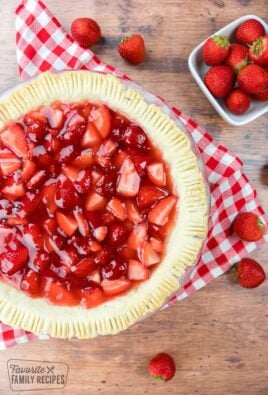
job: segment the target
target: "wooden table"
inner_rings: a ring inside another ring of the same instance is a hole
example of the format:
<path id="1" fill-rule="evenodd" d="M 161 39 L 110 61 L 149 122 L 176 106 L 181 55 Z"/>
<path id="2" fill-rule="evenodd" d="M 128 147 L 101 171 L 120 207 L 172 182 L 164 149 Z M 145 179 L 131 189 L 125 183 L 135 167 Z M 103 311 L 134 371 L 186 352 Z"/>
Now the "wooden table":
<path id="1" fill-rule="evenodd" d="M 191 297 L 156 315 L 116 337 L 101 337 L 90 341 L 64 340 L 36 341 L 12 348 L 0 354 L 0 395 L 10 394 L 6 363 L 11 358 L 38 359 L 68 363 L 70 369 L 67 385 L 64 390 L 42 391 L 43 394 L 90 395 L 139 394 L 230 395 L 268 395 L 268 315 L 267 311 L 268 281 L 256 290 L 246 290 L 235 284 L 233 273 L 227 273 Z M 250 124 L 240 128 L 227 125 L 216 113 L 194 82 L 188 70 L 187 59 L 192 48 L 209 35 L 241 15 L 254 14 L 264 17 L 268 12 L 267 0 L 252 1 L 248 0 L 203 0 L 180 1 L 168 0 L 75 0 L 56 1 L 46 0 L 47 4 L 68 30 L 73 18 L 86 15 L 95 18 L 101 25 L 104 39 L 94 50 L 102 60 L 120 68 L 149 90 L 164 97 L 202 125 L 221 143 L 237 153 L 244 162 L 246 172 L 258 191 L 259 198 L 268 211 L 268 167 L 267 144 L 268 138 L 267 115 Z M 0 91 L 19 81 L 15 53 L 14 9 L 17 1 L 10 0 L 1 6 L 0 43 L 1 54 L 0 71 Z M 123 35 L 138 32 L 144 35 L 147 48 L 148 58 L 142 65 L 135 67 L 126 64 L 117 53 L 117 45 Z M 167 384 L 155 382 L 147 373 L 147 361 L 158 352 L 163 351 L 171 353 L 176 360 L 177 370 L 175 378 Z M 263 263 L 268 263 L 268 248 L 264 246 L 251 255 Z M 29 392 L 37 395 L 41 392 Z"/>

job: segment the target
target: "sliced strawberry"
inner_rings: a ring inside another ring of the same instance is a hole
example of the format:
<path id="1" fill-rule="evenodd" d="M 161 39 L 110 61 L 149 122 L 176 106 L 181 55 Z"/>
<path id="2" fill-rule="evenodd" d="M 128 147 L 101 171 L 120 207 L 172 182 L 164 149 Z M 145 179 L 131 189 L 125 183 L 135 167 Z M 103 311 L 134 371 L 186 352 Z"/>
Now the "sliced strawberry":
<path id="1" fill-rule="evenodd" d="M 168 221 L 169 218 L 168 218 L 174 207 L 178 199 L 174 196 L 168 196 L 160 201 L 156 206 L 152 208 L 149 214 L 148 218 L 149 222 L 151 222 L 157 225 L 161 226 L 165 225 Z"/>
<path id="2" fill-rule="evenodd" d="M 70 145 L 65 146 L 57 153 L 56 158 L 56 159 L 61 165 L 70 163 L 71 162 L 77 157 L 77 147 L 74 145 L 70 144 Z"/>
<path id="3" fill-rule="evenodd" d="M 11 179 L 6 179 L 4 185 L 5 185 L 2 190 L 2 194 L 5 195 L 3 196 L 9 200 L 15 200 L 20 198 L 24 196 L 25 192 L 25 190 L 23 184 L 19 184 L 14 181 Z"/>
<path id="4" fill-rule="evenodd" d="M 58 250 L 58 254 L 61 259 L 62 263 L 69 269 L 71 270 L 71 267 L 75 266 L 78 262 L 80 258 L 76 248 L 70 245 L 66 247 L 65 248 L 65 249 Z"/>
<path id="5" fill-rule="evenodd" d="M 98 252 L 102 250 L 102 246 L 97 242 L 93 240 L 89 242 L 90 251 L 94 252 Z"/>
<path id="6" fill-rule="evenodd" d="M 72 266 L 71 267 L 71 272 L 76 276 L 80 278 L 86 277 L 92 270 L 96 269 L 93 258 L 91 257 L 88 257 L 81 259 L 79 262 Z"/>
<path id="7" fill-rule="evenodd" d="M 147 137 L 143 130 L 137 125 L 133 124 L 130 124 L 126 129 L 122 137 L 122 142 L 126 148 L 137 148 L 142 150 L 146 150 L 149 148 L 148 141 Z"/>
<path id="8" fill-rule="evenodd" d="M 103 225 L 101 215 L 101 213 L 97 211 L 88 211 L 90 212 L 86 212 L 85 215 L 88 221 L 91 228 L 93 229 L 98 227 L 102 225 Z"/>
<path id="9" fill-rule="evenodd" d="M 112 165 L 110 158 L 106 157 L 98 156 L 96 158 L 96 163 L 99 164 L 102 168 L 106 169 L 110 169 Z"/>
<path id="10" fill-rule="evenodd" d="M 13 153 L 8 149 L 4 148 L 6 149 L 0 149 L 0 168 L 3 176 L 6 176 L 13 173 L 21 167 L 21 160 Z"/>
<path id="11" fill-rule="evenodd" d="M 102 196 L 95 192 L 90 192 L 87 197 L 85 203 L 85 208 L 87 211 L 91 211 L 100 210 L 104 208 L 106 204 L 106 199 Z"/>
<path id="12" fill-rule="evenodd" d="M 48 122 L 46 117 L 39 112 L 35 111 L 28 113 L 24 118 L 24 122 L 26 126 L 26 133 L 29 137 L 31 141 L 35 142 L 39 142 L 43 140 L 47 132 L 48 128 Z"/>
<path id="13" fill-rule="evenodd" d="M 13 123 L 15 124 L 10 124 L 7 129 L 0 134 L 0 138 L 3 144 L 7 147 L 19 157 L 26 158 L 27 158 L 28 153 L 28 149 L 25 135 L 23 127 L 19 124 L 17 123 Z"/>
<path id="14" fill-rule="evenodd" d="M 88 282 L 89 281 L 93 281 L 99 284 L 101 283 L 101 278 L 100 274 L 99 269 L 95 269 L 94 271 L 93 269 L 87 277 Z"/>
<path id="15" fill-rule="evenodd" d="M 119 171 L 119 176 L 117 186 L 117 192 L 122 195 L 125 196 L 135 196 L 138 194 L 140 185 L 140 177 L 136 170 L 134 165 L 130 158 L 126 158 L 123 163 Z"/>
<path id="16" fill-rule="evenodd" d="M 44 249 L 49 253 L 57 252 L 58 248 L 57 247 L 53 241 L 50 235 L 48 235 L 45 231 L 43 235 L 44 243 Z"/>
<path id="17" fill-rule="evenodd" d="M 101 106 L 91 113 L 91 115 L 93 118 L 93 122 L 96 128 L 103 139 L 107 137 L 110 132 L 111 126 L 111 116 L 110 111 L 108 107 L 104 105 L 101 105 Z"/>
<path id="18" fill-rule="evenodd" d="M 101 139 L 100 135 L 93 122 L 88 122 L 85 134 L 84 135 L 82 138 L 81 142 L 81 146 L 85 148 L 90 147 L 94 147 L 99 145 L 101 141 Z"/>
<path id="19" fill-rule="evenodd" d="M 32 297 L 37 296 L 39 296 L 38 295 L 40 291 L 40 279 L 39 274 L 34 271 L 30 269 L 23 274 L 22 279 L 20 285 L 20 289 L 24 292 Z"/>
<path id="20" fill-rule="evenodd" d="M 107 248 L 109 247 L 105 246 L 97 253 L 95 258 L 94 261 L 98 267 L 103 267 L 108 264 L 108 263 L 111 259 L 111 251 Z"/>
<path id="21" fill-rule="evenodd" d="M 143 221 L 143 219 L 138 210 L 134 202 L 133 202 L 129 200 L 127 201 L 126 202 L 127 216 L 128 220 L 134 223 L 135 224 L 137 224 Z"/>
<path id="22" fill-rule="evenodd" d="M 58 207 L 65 209 L 72 209 L 80 203 L 80 199 L 79 196 L 76 191 L 73 184 L 69 179 L 62 175 L 60 175 L 57 181 L 56 186 L 56 195 L 55 202 Z"/>
<path id="23" fill-rule="evenodd" d="M 101 268 L 101 273 L 102 279 L 107 279 L 112 280 L 124 278 L 127 276 L 127 263 L 119 257 L 115 258 L 117 259 L 112 259 L 105 267 Z"/>
<path id="24" fill-rule="evenodd" d="M 26 185 L 28 189 L 36 189 L 43 185 L 48 176 L 45 170 L 41 170 L 39 171 L 33 175 L 27 183 Z"/>
<path id="25" fill-rule="evenodd" d="M 77 167 L 68 165 L 68 166 L 66 165 L 62 167 L 62 171 L 65 176 L 69 178 L 69 180 L 73 182 L 74 183 L 77 179 L 80 172 L 80 171 Z"/>
<path id="26" fill-rule="evenodd" d="M 93 241 L 88 237 L 73 236 L 71 240 L 69 241 L 70 245 L 73 245 L 76 249 L 79 254 L 80 255 L 84 256 L 85 255 L 89 255 L 91 251 L 90 247 L 90 243 Z"/>
<path id="27" fill-rule="evenodd" d="M 92 170 L 92 185 L 95 186 L 99 180 L 103 177 L 103 173 L 100 171 L 96 170 Z"/>
<path id="28" fill-rule="evenodd" d="M 148 164 L 147 170 L 148 176 L 151 182 L 158 186 L 158 187 L 162 187 L 166 185 L 166 175 L 164 167 L 165 166 L 161 163 L 153 163 L 149 165 Z"/>
<path id="29" fill-rule="evenodd" d="M 137 204 L 141 207 L 143 208 L 148 207 L 152 205 L 159 200 L 162 199 L 167 196 L 167 192 L 154 186 L 148 185 L 142 185 L 140 188 L 137 198 Z"/>
<path id="30" fill-rule="evenodd" d="M 85 218 L 83 212 L 84 211 L 80 208 L 76 207 L 73 212 L 74 215 L 78 225 L 78 229 L 81 235 L 85 237 L 86 236 L 89 234 L 89 228 L 88 223 Z"/>
<path id="31" fill-rule="evenodd" d="M 55 184 L 51 184 L 44 186 L 41 191 L 41 198 L 44 205 L 46 206 L 49 213 L 49 214 L 53 214 L 56 212 L 57 208 L 57 206 L 55 202 L 56 196 L 56 188 Z"/>
<path id="32" fill-rule="evenodd" d="M 119 247 L 126 242 L 128 236 L 128 232 L 127 227 L 124 225 L 125 224 L 113 222 L 109 227 L 108 240 L 109 244 L 113 246 L 114 247 Z"/>
<path id="33" fill-rule="evenodd" d="M 131 280 L 145 280 L 149 278 L 150 276 L 150 272 L 140 261 L 132 259 L 130 259 L 128 263 L 128 278 Z"/>
<path id="34" fill-rule="evenodd" d="M 105 294 L 109 296 L 111 296 L 119 294 L 125 291 L 130 288 L 131 284 L 131 281 L 127 279 L 122 279 L 110 280 L 106 279 L 102 281 L 101 285 Z"/>
<path id="35" fill-rule="evenodd" d="M 142 246 L 138 248 L 138 256 L 141 261 L 144 265 L 149 266 L 156 264 L 160 262 L 160 258 L 158 254 L 153 250 L 151 243 L 147 241 Z"/>
<path id="36" fill-rule="evenodd" d="M 97 156 L 100 157 L 111 157 L 115 151 L 117 147 L 117 144 L 113 141 L 109 139 L 107 140 L 105 140 L 100 146 L 97 152 Z"/>
<path id="37" fill-rule="evenodd" d="M 77 191 L 81 194 L 87 193 L 91 189 L 92 181 L 92 173 L 90 169 L 86 169 L 88 170 L 81 170 L 78 175 L 77 179 L 75 180 L 74 185 Z"/>
<path id="38" fill-rule="evenodd" d="M 104 294 L 100 286 L 95 282 L 91 280 L 90 281 L 89 285 L 85 288 L 81 290 L 82 298 L 80 303 L 82 307 L 87 308 L 95 307 L 103 302 L 105 298 Z"/>
<path id="39" fill-rule="evenodd" d="M 62 111 L 60 109 L 54 108 L 50 106 L 43 106 L 40 111 L 43 116 L 47 118 L 49 123 L 52 128 L 61 128 L 63 125 L 64 119 L 64 115 Z"/>
<path id="40" fill-rule="evenodd" d="M 115 194 L 116 187 L 116 183 L 117 175 L 115 171 L 111 170 L 104 174 L 97 182 L 95 186 L 95 188 L 96 192 L 105 197 L 110 198 Z"/>
<path id="41" fill-rule="evenodd" d="M 27 248 L 21 243 L 17 240 L 13 240 L 11 245 L 7 246 L 5 251 L 1 253 L 0 258 L 0 271 L 4 274 L 8 275 L 12 275 L 18 271 L 24 266 L 25 266 L 28 261 L 29 257 L 29 253 Z"/>
<path id="42" fill-rule="evenodd" d="M 71 236 L 76 230 L 78 226 L 77 221 L 72 217 L 68 215 L 66 215 L 60 212 L 57 212 L 56 214 L 56 218 L 59 226 L 64 233 L 65 234 L 68 236 Z"/>
<path id="43" fill-rule="evenodd" d="M 124 161 L 128 156 L 128 153 L 125 151 L 120 150 L 114 154 L 113 162 L 114 166 L 118 169 L 120 169 Z"/>
<path id="44" fill-rule="evenodd" d="M 116 198 L 112 198 L 107 205 L 106 209 L 112 213 L 115 217 L 124 222 L 127 216 L 127 215 L 125 203 L 123 203 L 120 199 Z"/>
<path id="45" fill-rule="evenodd" d="M 102 223 L 106 225 L 110 225 L 115 219 L 112 213 L 106 212 L 101 215 L 101 219 Z"/>
<path id="46" fill-rule="evenodd" d="M 94 229 L 92 233 L 96 240 L 100 241 L 100 242 L 104 240 L 107 235 L 108 231 L 107 227 L 105 226 L 101 226 L 99 227 Z"/>
<path id="47" fill-rule="evenodd" d="M 80 155 L 75 159 L 72 161 L 72 165 L 76 166 L 80 169 L 85 169 L 89 167 L 93 162 L 93 153 L 91 149 L 86 149 L 82 151 L 81 151 Z"/>
<path id="48" fill-rule="evenodd" d="M 7 219 L 7 223 L 12 226 L 15 225 L 23 225 L 28 223 L 26 222 L 28 222 L 26 218 L 14 217 L 12 217 Z"/>
<path id="49" fill-rule="evenodd" d="M 141 177 L 145 175 L 146 171 L 146 167 L 148 163 L 149 159 L 146 155 L 135 154 L 132 156 L 131 154 L 131 157 L 133 161 L 135 167 L 138 173 Z"/>
<path id="50" fill-rule="evenodd" d="M 46 220 L 45 220 L 42 225 L 46 232 L 50 235 L 52 235 L 56 234 L 57 230 L 57 223 L 55 219 L 54 218 L 50 218 Z"/>
<path id="51" fill-rule="evenodd" d="M 158 253 L 162 253 L 164 249 L 164 245 L 163 244 L 160 240 L 153 237 L 152 236 L 149 240 L 152 246 L 153 250 L 157 252 Z"/>
<path id="52" fill-rule="evenodd" d="M 54 154 L 58 153 L 61 148 L 61 143 L 59 139 L 55 137 L 50 133 L 46 135 L 44 141 L 44 146 L 47 152 L 53 154 Z"/>
<path id="53" fill-rule="evenodd" d="M 22 170 L 21 179 L 22 181 L 26 181 L 30 179 L 35 173 L 36 169 L 36 165 L 33 161 L 29 160 L 25 160 L 23 163 Z"/>
<path id="54" fill-rule="evenodd" d="M 143 222 L 138 224 L 133 228 L 133 229 L 128 239 L 128 246 L 130 249 L 137 250 L 147 239 L 147 233 L 148 227 L 147 222 Z"/>
<path id="55" fill-rule="evenodd" d="M 42 233 L 41 229 L 37 224 L 29 223 L 31 224 L 22 225 L 20 229 L 20 230 L 22 234 L 24 243 L 28 246 L 34 249 L 41 249 L 43 248 L 43 244 Z"/>
<path id="56" fill-rule="evenodd" d="M 34 268 L 39 272 L 41 273 L 45 271 L 48 267 L 50 263 L 50 255 L 45 251 L 37 251 L 36 256 L 34 259 L 33 264 Z"/>
<path id="57" fill-rule="evenodd" d="M 68 113 L 66 123 L 65 121 L 65 126 L 59 134 L 58 137 L 61 140 L 62 144 L 67 145 L 73 144 L 75 145 L 79 143 L 86 130 L 86 123 L 85 119 L 74 110 Z"/>
<path id="58" fill-rule="evenodd" d="M 26 215 L 30 215 L 37 207 L 40 201 L 40 196 L 38 191 L 27 191 L 25 195 L 22 200 L 21 211 Z"/>
<path id="59" fill-rule="evenodd" d="M 45 289 L 44 298 L 46 299 L 51 303 L 55 305 L 65 306 L 65 305 L 69 306 L 76 305 L 77 301 L 75 297 L 72 292 L 68 289 L 67 288 L 67 284 L 65 284 L 61 281 L 52 279 L 53 278 L 46 278 L 46 283 L 43 288 Z"/>

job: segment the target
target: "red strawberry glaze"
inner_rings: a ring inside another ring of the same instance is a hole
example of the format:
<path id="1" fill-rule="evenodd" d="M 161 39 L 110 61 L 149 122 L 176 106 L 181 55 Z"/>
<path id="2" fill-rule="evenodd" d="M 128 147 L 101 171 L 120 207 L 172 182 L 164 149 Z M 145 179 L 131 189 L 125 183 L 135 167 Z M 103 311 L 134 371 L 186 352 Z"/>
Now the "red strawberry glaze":
<path id="1" fill-rule="evenodd" d="M 160 151 L 154 146 L 141 128 L 104 105 L 94 105 L 88 102 L 69 104 L 58 102 L 31 112 L 6 128 L 3 140 L 0 135 L 0 168 L 5 170 L 1 173 L 0 196 L 0 279 L 16 287 L 29 296 L 44 299 L 51 304 L 72 306 L 79 305 L 85 308 L 93 307 L 130 290 L 141 282 L 147 280 L 164 255 L 166 239 L 173 225 L 177 199 L 168 167 L 163 160 Z"/>

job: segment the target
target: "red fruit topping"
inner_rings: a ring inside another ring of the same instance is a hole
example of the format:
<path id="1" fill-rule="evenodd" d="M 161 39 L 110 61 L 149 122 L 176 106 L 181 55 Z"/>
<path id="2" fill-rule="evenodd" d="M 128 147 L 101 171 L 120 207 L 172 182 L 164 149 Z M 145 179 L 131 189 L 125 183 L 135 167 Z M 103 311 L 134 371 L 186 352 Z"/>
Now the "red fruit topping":
<path id="1" fill-rule="evenodd" d="M 97 43 L 99 40 L 101 36 L 101 30 L 97 22 L 94 20 L 90 18 L 77 18 L 72 22 L 71 29 L 71 33 L 73 38 L 77 41 L 80 46 L 87 48 Z"/>
<path id="2" fill-rule="evenodd" d="M 42 272 L 44 272 L 48 267 L 50 263 L 50 255 L 45 251 L 37 251 L 36 256 L 33 262 L 34 269 L 41 273 Z"/>
<path id="3" fill-rule="evenodd" d="M 90 281 L 94 281 L 96 283 L 100 284 L 101 282 L 101 278 L 100 274 L 99 269 L 95 269 L 94 271 L 93 269 L 87 277 L 87 280 Z"/>
<path id="4" fill-rule="evenodd" d="M 152 376 L 158 380 L 168 381 L 172 379 L 175 373 L 176 369 L 176 367 L 173 358 L 169 355 L 165 353 L 160 353 L 150 361 L 149 367 L 149 371 Z"/>
<path id="5" fill-rule="evenodd" d="M 261 23 L 258 21 L 254 19 L 249 19 L 241 23 L 236 32 L 235 37 L 236 41 L 246 45 L 251 44 L 259 37 L 264 35 L 265 34 L 265 30 Z"/>
<path id="6" fill-rule="evenodd" d="M 146 221 L 135 226 L 132 231 L 128 239 L 128 246 L 130 249 L 137 250 L 140 246 L 144 244 L 144 243 L 147 239 L 147 233 L 148 229 Z"/>
<path id="7" fill-rule="evenodd" d="M 110 198 L 115 194 L 116 182 L 116 174 L 114 171 L 110 171 L 99 178 L 97 182 L 95 187 L 96 191 L 97 192 L 101 195 L 105 197 Z"/>
<path id="8" fill-rule="evenodd" d="M 44 138 L 48 130 L 48 121 L 46 117 L 40 113 L 38 112 L 31 112 L 26 115 L 23 120 L 27 127 L 26 128 L 26 133 L 29 137 L 32 142 L 41 142 Z"/>
<path id="9" fill-rule="evenodd" d="M 85 148 L 88 147 L 94 147 L 99 145 L 101 141 L 101 137 L 94 123 L 89 121 L 87 125 L 86 131 L 81 141 L 81 146 Z"/>
<path id="10" fill-rule="evenodd" d="M 74 183 L 77 179 L 80 172 L 80 171 L 77 167 L 68 165 L 69 166 L 65 165 L 62 169 L 63 174 L 71 181 Z"/>
<path id="11" fill-rule="evenodd" d="M 244 113 L 249 109 L 250 105 L 250 95 L 247 94 L 238 88 L 237 88 L 232 91 L 229 94 L 226 98 L 225 102 L 226 106 L 229 110 L 230 111 L 235 114 L 242 114 Z"/>
<path id="12" fill-rule="evenodd" d="M 26 158 L 28 154 L 28 149 L 25 135 L 23 127 L 19 124 L 17 123 L 13 123 L 15 124 L 10 124 L 6 130 L 1 133 L 0 138 L 3 144 L 4 145 L 12 151 L 19 157 Z"/>
<path id="13" fill-rule="evenodd" d="M 8 275 L 12 275 L 18 271 L 24 266 L 25 266 L 28 261 L 29 255 L 28 249 L 21 243 L 17 240 L 13 240 L 11 245 L 7 246 L 4 252 L 1 253 L 0 258 L 0 270 L 2 274 Z"/>
<path id="14" fill-rule="evenodd" d="M 160 187 L 162 187 L 166 185 L 166 175 L 164 167 L 165 166 L 161 163 L 153 163 L 149 165 L 148 164 L 147 170 L 148 176 L 151 182 L 157 186 Z"/>
<path id="15" fill-rule="evenodd" d="M 106 140 L 103 144 L 101 144 L 97 152 L 97 156 L 102 157 L 111 157 L 115 151 L 117 147 L 117 145 L 114 141 L 110 140 Z"/>
<path id="16" fill-rule="evenodd" d="M 62 129 L 58 136 L 61 141 L 64 145 L 77 144 L 81 139 L 85 132 L 86 128 L 86 123 L 85 119 L 81 116 L 74 110 L 69 113 L 65 124 L 66 128 Z"/>
<path id="17" fill-rule="evenodd" d="M 45 204 L 48 210 L 49 214 L 53 214 L 57 210 L 57 206 L 55 202 L 56 196 L 56 188 L 55 184 L 50 184 L 45 186 L 44 186 L 41 191 L 41 197 L 43 204 Z"/>
<path id="18" fill-rule="evenodd" d="M 138 252 L 138 256 L 142 263 L 146 266 L 150 266 L 156 264 L 160 262 L 160 258 L 158 254 L 154 251 L 151 243 L 147 241 L 139 248 Z"/>
<path id="19" fill-rule="evenodd" d="M 221 97 L 226 96 L 230 92 L 234 85 L 235 81 L 235 75 L 233 70 L 229 66 L 223 65 L 218 65 L 210 68 L 206 74 L 204 80 L 205 84 L 211 93 L 216 97 Z"/>
<path id="20" fill-rule="evenodd" d="M 21 167 L 21 160 L 14 154 L 8 149 L 4 148 L 6 149 L 0 149 L 0 168 L 3 176 L 5 176 L 9 175 L 13 173 Z"/>
<path id="21" fill-rule="evenodd" d="M 232 68 L 233 69 L 235 73 L 237 73 L 247 64 L 248 60 L 248 48 L 245 46 L 241 44 L 232 44 L 230 48 L 229 54 L 225 62 L 225 64 Z"/>
<path id="22" fill-rule="evenodd" d="M 104 301 L 105 297 L 103 292 L 101 288 L 94 280 L 90 280 L 90 283 L 86 288 L 82 289 L 81 294 L 82 292 L 81 306 L 85 308 L 89 308 L 94 307 L 100 304 Z"/>
<path id="23" fill-rule="evenodd" d="M 76 276 L 80 278 L 86 277 L 90 272 L 96 268 L 92 257 L 87 257 L 80 260 L 80 261 L 73 266 L 71 266 L 71 272 Z"/>
<path id="24" fill-rule="evenodd" d="M 109 244 L 115 247 L 118 247 L 126 242 L 128 236 L 128 232 L 126 227 L 125 226 L 125 225 L 118 223 L 113 223 L 113 224 L 109 226 L 108 235 L 108 240 Z"/>
<path id="25" fill-rule="evenodd" d="M 36 189 L 43 185 L 44 181 L 46 180 L 48 175 L 47 174 L 45 170 L 41 170 L 36 173 L 30 179 L 27 183 L 26 185 L 28 189 Z"/>
<path id="26" fill-rule="evenodd" d="M 15 182 L 14 182 L 12 178 L 8 179 L 6 179 L 3 184 L 4 186 L 2 189 L 2 193 L 7 199 L 12 201 L 20 198 L 24 196 L 25 192 L 25 188 L 24 188 L 23 184 L 19 184 Z"/>
<path id="27" fill-rule="evenodd" d="M 22 279 L 20 286 L 20 289 L 26 293 L 27 294 L 33 297 L 34 296 L 38 296 L 39 292 L 40 285 L 40 281 L 38 273 L 30 269 L 23 274 Z"/>
<path id="28" fill-rule="evenodd" d="M 65 235 L 71 236 L 76 230 L 78 226 L 77 221 L 72 217 L 59 212 L 56 213 L 56 218 L 59 226 L 62 231 L 63 231 Z"/>
<path id="29" fill-rule="evenodd" d="M 95 228 L 92 233 L 96 240 L 100 241 L 100 242 L 104 240 L 107 234 L 108 230 L 106 226 L 102 226 Z"/>
<path id="30" fill-rule="evenodd" d="M 122 137 L 122 141 L 123 145 L 127 148 L 137 148 L 142 150 L 146 150 L 150 147 L 148 145 L 148 141 L 147 137 L 143 131 L 140 127 L 134 124 L 130 124 L 126 129 Z"/>
<path id="31" fill-rule="evenodd" d="M 102 267 L 106 265 L 111 259 L 111 254 L 108 248 L 106 247 L 103 248 L 103 249 L 98 252 L 94 260 L 97 266 Z"/>
<path id="32" fill-rule="evenodd" d="M 83 210 L 80 208 L 76 207 L 73 212 L 73 213 L 78 225 L 78 229 L 81 235 L 85 237 L 86 236 L 89 234 L 89 229 L 88 222 L 87 222 L 83 213 Z"/>
<path id="33" fill-rule="evenodd" d="M 123 203 L 120 199 L 116 198 L 112 198 L 108 203 L 106 209 L 112 213 L 116 218 L 124 222 L 127 216 L 125 203 Z"/>
<path id="34" fill-rule="evenodd" d="M 119 176 L 117 186 L 117 191 L 120 195 L 130 197 L 135 196 L 138 194 L 140 185 L 140 177 L 136 170 L 134 165 L 130 158 L 126 158 L 123 163 L 119 171 Z"/>
<path id="35" fill-rule="evenodd" d="M 256 214 L 248 212 L 244 212 L 237 215 L 233 223 L 232 228 L 233 226 L 233 230 L 242 240 L 249 241 L 256 241 L 260 240 L 263 236 L 265 232 L 265 228 L 264 224 Z"/>
<path id="36" fill-rule="evenodd" d="M 104 208 L 106 204 L 106 199 L 102 196 L 95 192 L 90 192 L 87 196 L 85 203 L 85 208 L 87 211 L 91 211 L 100 210 Z"/>
<path id="37" fill-rule="evenodd" d="M 220 64 L 221 63 L 225 60 L 228 55 L 229 51 L 230 45 L 229 39 L 225 36 L 221 35 L 218 36 L 210 37 L 205 43 L 203 47 L 202 52 L 203 59 L 206 64 L 211 66 Z"/>
<path id="38" fill-rule="evenodd" d="M 26 181 L 30 179 L 35 173 L 36 169 L 36 165 L 33 161 L 29 160 L 25 160 L 23 163 L 22 170 L 21 179 L 22 181 Z"/>
<path id="39" fill-rule="evenodd" d="M 152 186 L 144 185 L 146 186 L 141 186 L 139 193 L 137 197 L 137 202 L 138 206 L 142 207 L 148 207 L 152 205 L 159 200 L 164 198 L 167 194 L 166 191 L 160 189 L 156 187 Z"/>
<path id="40" fill-rule="evenodd" d="M 162 253 L 164 250 L 164 246 L 163 244 L 160 240 L 153 237 L 151 237 L 150 240 L 149 240 L 154 251 L 156 251 L 158 253 Z"/>
<path id="41" fill-rule="evenodd" d="M 163 199 L 154 207 L 151 210 L 148 217 L 149 222 L 151 222 L 157 225 L 162 226 L 166 224 L 168 222 L 169 216 L 175 205 L 178 199 L 174 196 L 170 196 L 168 197 Z"/>
<path id="42" fill-rule="evenodd" d="M 244 258 L 238 263 L 237 268 L 237 277 L 238 283 L 242 286 L 246 288 L 254 288 L 258 286 L 264 282 L 266 278 L 266 275 L 261 265 L 256 261 L 252 259 L 248 258 Z"/>
<path id="43" fill-rule="evenodd" d="M 72 165 L 76 166 L 80 169 L 87 169 L 93 162 L 93 153 L 91 149 L 86 149 L 82 151 L 81 152 L 81 153 L 76 159 L 72 161 Z"/>
<path id="44" fill-rule="evenodd" d="M 54 108 L 50 106 L 43 106 L 40 111 L 43 116 L 46 117 L 51 127 L 52 128 L 56 128 L 58 129 L 62 127 L 63 125 L 64 119 L 64 115 L 62 111 L 60 109 Z"/>
<path id="45" fill-rule="evenodd" d="M 64 147 L 59 151 L 59 152 L 56 157 L 60 164 L 67 164 L 73 161 L 77 156 L 77 150 L 75 146 L 73 145 L 69 145 Z"/>
<path id="46" fill-rule="evenodd" d="M 28 224 L 22 225 L 20 229 L 23 237 L 24 244 L 32 248 L 38 249 L 42 249 L 43 247 L 42 233 L 41 229 L 39 225 L 30 223 L 31 224 Z"/>
<path id="47" fill-rule="evenodd" d="M 40 196 L 38 191 L 27 191 L 25 195 L 22 200 L 21 208 L 21 212 L 26 215 L 28 216 L 37 208 L 40 201 Z"/>
<path id="48" fill-rule="evenodd" d="M 72 182 L 67 178 L 61 175 L 58 179 L 56 185 L 56 197 L 55 201 L 57 206 L 64 209 L 71 209 L 73 208 L 80 203 L 80 199 L 76 191 Z"/>
<path id="49" fill-rule="evenodd" d="M 111 125 L 111 115 L 110 111 L 108 107 L 104 105 L 102 105 L 99 107 L 91 113 L 92 118 L 94 125 L 102 138 L 105 139 L 108 135 L 110 131 Z"/>
<path id="50" fill-rule="evenodd" d="M 137 207 L 134 202 L 127 200 L 129 201 L 126 201 L 127 216 L 128 220 L 134 223 L 135 224 L 137 224 L 143 221 L 143 219 L 139 212 Z"/>
<path id="51" fill-rule="evenodd" d="M 150 276 L 150 272 L 141 262 L 137 260 L 131 259 L 128 264 L 128 278 L 131 280 L 145 280 L 149 278 Z"/>
<path id="52" fill-rule="evenodd" d="M 71 306 L 77 304 L 77 301 L 72 293 L 70 289 L 69 283 L 65 283 L 61 280 L 56 280 L 49 277 L 46 280 L 46 284 L 44 287 L 45 292 L 44 293 L 44 298 L 49 302 L 56 305 L 60 305 L 62 306 L 66 305 Z"/>
<path id="53" fill-rule="evenodd" d="M 249 64 L 240 71 L 238 75 L 237 81 L 240 88 L 246 93 L 250 94 L 254 94 L 258 93 L 262 91 L 268 87 L 268 72 L 263 69 L 263 68 L 256 64 Z"/>
<path id="54" fill-rule="evenodd" d="M 133 157 L 131 154 L 131 160 L 132 158 L 135 167 L 138 173 L 141 177 L 145 175 L 146 171 L 146 167 L 149 161 L 149 159 L 147 155 L 134 154 Z"/>
<path id="55" fill-rule="evenodd" d="M 142 36 L 138 34 L 133 35 L 125 37 L 126 38 L 122 39 L 118 47 L 119 54 L 128 62 L 134 64 L 138 64 L 142 63 L 145 57 L 145 47 L 144 40 Z"/>
<path id="56" fill-rule="evenodd" d="M 101 274 L 103 279 L 108 279 L 113 280 L 126 277 L 128 268 L 127 267 L 127 263 L 118 259 L 113 259 L 113 260 L 109 262 L 106 266 L 101 269 Z"/>
<path id="57" fill-rule="evenodd" d="M 131 284 L 131 281 L 127 279 L 120 279 L 112 280 L 104 279 L 101 284 L 104 292 L 106 295 L 111 296 L 116 295 L 125 291 L 130 288 Z"/>

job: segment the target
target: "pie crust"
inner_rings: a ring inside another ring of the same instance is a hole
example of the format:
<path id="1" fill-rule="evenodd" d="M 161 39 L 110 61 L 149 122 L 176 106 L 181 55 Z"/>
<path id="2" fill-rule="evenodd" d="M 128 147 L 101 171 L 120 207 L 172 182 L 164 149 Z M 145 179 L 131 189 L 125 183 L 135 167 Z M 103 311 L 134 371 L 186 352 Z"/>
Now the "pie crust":
<path id="1" fill-rule="evenodd" d="M 174 187 L 180 197 L 177 203 L 175 223 L 169 234 L 165 254 L 161 262 L 149 279 L 127 293 L 90 309 L 85 309 L 79 306 L 65 307 L 48 304 L 44 300 L 31 298 L 0 280 L 0 320 L 7 324 L 38 334 L 48 334 L 54 337 L 65 338 L 92 338 L 98 335 L 116 334 L 160 308 L 163 304 L 180 286 L 180 280 L 187 268 L 195 263 L 207 234 L 208 212 L 208 201 L 205 183 L 189 139 L 173 120 L 166 115 L 158 106 L 146 103 L 142 96 L 136 91 L 128 87 L 120 80 L 114 76 L 85 71 L 69 71 L 58 74 L 44 73 L 35 80 L 21 87 L 0 103 L 0 131 L 4 130 L 8 123 L 17 119 L 27 112 L 59 99 L 65 102 L 74 102 L 86 99 L 94 103 L 105 103 L 111 108 L 118 111 L 140 125 L 163 154 L 163 158 L 169 166 Z"/>

